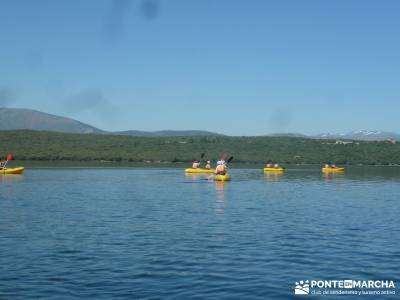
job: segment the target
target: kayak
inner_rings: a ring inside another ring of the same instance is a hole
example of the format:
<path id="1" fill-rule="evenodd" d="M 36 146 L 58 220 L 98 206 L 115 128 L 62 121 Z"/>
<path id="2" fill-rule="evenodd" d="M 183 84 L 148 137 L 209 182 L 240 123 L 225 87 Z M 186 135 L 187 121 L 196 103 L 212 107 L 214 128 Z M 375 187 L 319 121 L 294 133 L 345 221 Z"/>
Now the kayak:
<path id="1" fill-rule="evenodd" d="M 214 178 L 215 181 L 230 181 L 231 179 L 230 175 L 228 174 L 224 174 L 226 175 L 215 175 Z"/>
<path id="2" fill-rule="evenodd" d="M 18 167 L 16 168 L 11 168 L 1 169 L 0 171 L 0 175 L 18 174 L 22 174 L 24 170 L 24 167 Z"/>
<path id="3" fill-rule="evenodd" d="M 285 171 L 285 168 L 281 167 L 265 167 L 264 170 L 264 172 L 281 172 Z"/>
<path id="4" fill-rule="evenodd" d="M 210 169 L 200 168 L 196 169 L 192 168 L 188 168 L 184 170 L 186 171 L 184 172 L 189 173 L 206 173 L 211 174 L 209 173 L 214 173 L 214 169 Z"/>
<path id="5" fill-rule="evenodd" d="M 343 167 L 338 167 L 334 168 L 330 167 L 323 167 L 322 170 L 322 172 L 331 173 L 340 173 L 345 171 L 345 168 Z"/>

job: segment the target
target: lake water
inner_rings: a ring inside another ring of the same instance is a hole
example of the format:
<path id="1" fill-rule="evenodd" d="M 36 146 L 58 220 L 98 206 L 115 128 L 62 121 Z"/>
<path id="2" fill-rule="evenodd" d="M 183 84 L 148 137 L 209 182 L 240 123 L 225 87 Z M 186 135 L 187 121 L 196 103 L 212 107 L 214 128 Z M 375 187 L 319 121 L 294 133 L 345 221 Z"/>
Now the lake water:
<path id="1" fill-rule="evenodd" d="M 400 168 L 368 169 L 359 168 L 342 175 L 324 176 L 317 170 L 288 170 L 287 174 L 266 176 L 260 170 L 231 170 L 232 181 L 224 184 L 207 180 L 207 176 L 186 176 L 178 169 L 50 169 L 27 170 L 25 175 L 0 177 L 0 299 L 293 299 L 295 282 L 310 279 L 395 280 L 400 285 Z M 338 296 L 307 296 L 315 299 L 337 299 Z M 362 299 L 362 296 L 342 296 L 343 299 Z M 380 296 L 379 299 L 395 299 L 399 294 L 395 296 Z"/>

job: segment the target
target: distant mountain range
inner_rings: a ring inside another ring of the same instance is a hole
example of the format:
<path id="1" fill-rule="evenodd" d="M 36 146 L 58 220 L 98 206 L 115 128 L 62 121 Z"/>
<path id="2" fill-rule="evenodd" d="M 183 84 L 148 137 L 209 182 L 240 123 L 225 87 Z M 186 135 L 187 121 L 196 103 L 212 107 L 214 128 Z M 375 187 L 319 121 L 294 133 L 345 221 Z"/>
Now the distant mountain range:
<path id="1" fill-rule="evenodd" d="M 328 133 L 322 134 L 315 136 L 315 138 L 324 139 L 344 139 L 354 140 L 377 141 L 387 140 L 391 139 L 396 140 L 400 140 L 400 134 L 390 132 L 366 130 L 359 130 L 357 131 L 353 131 L 346 134 L 334 134 Z"/>
<path id="2" fill-rule="evenodd" d="M 44 113 L 36 110 L 16 108 L 0 108 L 0 130 L 11 130 L 24 129 L 42 131 L 50 131 L 70 133 L 86 133 L 109 134 L 135 136 L 151 136 L 155 137 L 168 136 L 220 136 L 221 134 L 207 131 L 195 130 L 177 130 L 147 131 L 132 130 L 115 132 L 105 131 L 95 127 L 70 118 Z M 355 140 L 378 141 L 391 139 L 400 140 L 400 134 L 389 132 L 364 130 L 350 132 L 345 134 L 324 133 L 318 135 L 310 136 L 298 133 L 283 133 L 269 134 L 265 136 L 298 137 L 320 139 L 334 139 Z"/>
<path id="3" fill-rule="evenodd" d="M 152 131 L 154 132 L 133 130 L 115 132 L 105 131 L 95 127 L 75 120 L 70 118 L 45 113 L 30 109 L 12 108 L 0 108 L 0 130 L 13 130 L 24 129 L 42 131 L 50 131 L 70 133 L 86 133 L 109 134 L 135 136 L 213 136 L 221 134 L 207 131 L 193 130 L 174 130 Z"/>
<path id="4" fill-rule="evenodd" d="M 274 133 L 272 134 L 268 134 L 264 136 L 277 137 L 296 137 L 309 138 L 311 137 L 303 134 L 297 133 Z"/>
<path id="5" fill-rule="evenodd" d="M 389 132 L 380 131 L 364 130 L 360 130 L 354 131 L 344 134 L 334 133 L 324 133 L 316 135 L 309 136 L 301 134 L 293 133 L 275 134 L 271 134 L 267 136 L 269 136 L 304 137 L 316 139 L 332 139 L 353 140 L 374 141 L 395 140 L 400 140 L 400 134 Z"/>
<path id="6" fill-rule="evenodd" d="M 27 109 L 4 108 L 0 108 L 0 130 L 5 130 L 26 129 L 42 131 L 51 131 L 73 133 L 101 133 L 102 130 L 69 118 L 49 114 L 33 110 Z"/>
<path id="7" fill-rule="evenodd" d="M 130 130 L 128 131 L 111 132 L 112 134 L 119 135 L 140 136 L 151 136 L 155 137 L 166 136 L 211 136 L 222 135 L 217 133 L 207 131 L 195 130 L 170 130 L 154 131 L 150 131 L 152 132 L 146 131 Z"/>

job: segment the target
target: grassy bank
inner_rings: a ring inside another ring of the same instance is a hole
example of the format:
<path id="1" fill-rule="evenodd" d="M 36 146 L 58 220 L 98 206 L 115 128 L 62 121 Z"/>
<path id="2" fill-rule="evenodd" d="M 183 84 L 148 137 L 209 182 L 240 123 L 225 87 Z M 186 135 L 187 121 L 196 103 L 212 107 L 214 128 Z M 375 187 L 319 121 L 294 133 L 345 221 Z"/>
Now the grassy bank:
<path id="1" fill-rule="evenodd" d="M 139 137 L 87 134 L 73 134 L 20 130 L 16 131 L 0 131 L 0 153 L 3 157 L 8 153 L 13 153 L 16 159 L 31 164 L 37 163 L 41 165 L 49 164 L 54 165 L 70 164 L 74 165 L 91 166 L 147 166 L 155 165 L 160 166 L 183 165 L 199 157 L 201 153 L 206 153 L 205 159 L 218 160 L 223 154 L 234 155 L 236 163 L 255 164 L 261 164 L 269 159 L 286 164 L 320 164 L 330 161 L 340 164 L 359 165 L 383 165 L 400 164 L 400 144 L 392 144 L 388 142 L 354 142 L 347 144 L 335 144 L 335 141 L 287 137 Z"/>

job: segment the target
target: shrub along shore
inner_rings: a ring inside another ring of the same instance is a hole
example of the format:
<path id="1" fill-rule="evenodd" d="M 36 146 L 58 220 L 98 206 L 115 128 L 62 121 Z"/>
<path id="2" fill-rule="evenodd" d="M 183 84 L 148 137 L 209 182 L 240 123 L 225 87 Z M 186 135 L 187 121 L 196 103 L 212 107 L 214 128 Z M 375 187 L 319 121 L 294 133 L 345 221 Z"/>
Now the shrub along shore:
<path id="1" fill-rule="evenodd" d="M 41 162 L 78 162 L 90 164 L 112 165 L 114 163 L 129 165 L 134 164 L 165 164 L 163 165 L 186 163 L 200 157 L 201 153 L 206 153 L 204 159 L 217 160 L 224 154 L 228 156 L 233 155 L 236 163 L 253 164 L 260 164 L 270 159 L 283 164 L 322 164 L 328 162 L 346 165 L 400 165 L 400 143 L 392 143 L 388 141 L 373 142 L 363 141 L 355 141 L 343 143 L 335 140 L 322 140 L 293 137 L 236 137 L 214 136 L 179 137 L 140 137 L 96 134 L 78 134 L 47 132 L 24 130 L 13 130 L 11 131 L 0 131 L 0 155 L 3 159 L 8 153 L 12 153 L 15 159 L 20 161 Z"/>

